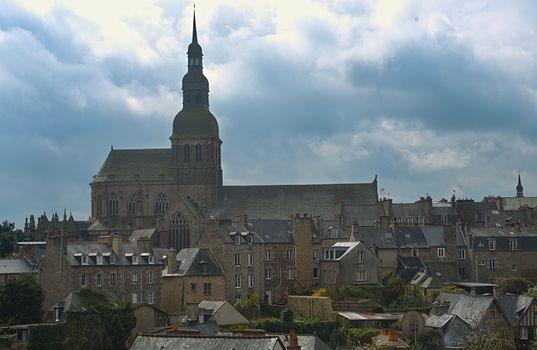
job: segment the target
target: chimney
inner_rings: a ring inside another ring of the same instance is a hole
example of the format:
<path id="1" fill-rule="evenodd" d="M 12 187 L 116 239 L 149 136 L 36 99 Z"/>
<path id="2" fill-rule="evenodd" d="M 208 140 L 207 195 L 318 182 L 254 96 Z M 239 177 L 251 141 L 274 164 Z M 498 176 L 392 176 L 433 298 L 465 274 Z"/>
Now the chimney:
<path id="1" fill-rule="evenodd" d="M 392 330 L 390 329 L 388 332 L 388 341 L 392 342 L 396 342 L 397 341 L 397 337 L 396 333 Z"/>
<path id="2" fill-rule="evenodd" d="M 352 223 L 350 236 L 349 238 L 349 242 L 355 242 L 357 241 L 358 229 L 359 225 L 358 220 L 356 217 L 353 217 Z"/>
<path id="3" fill-rule="evenodd" d="M 148 237 L 139 237 L 136 242 L 138 249 L 139 252 L 142 253 L 151 253 L 153 249 L 152 242 L 152 240 Z"/>
<path id="4" fill-rule="evenodd" d="M 121 250 L 122 239 L 120 235 L 116 233 L 112 235 L 112 249 L 115 254 L 120 258 L 122 253 Z"/>
<path id="5" fill-rule="evenodd" d="M 287 348 L 287 350 L 300 350 L 301 348 L 302 347 L 298 345 L 298 338 L 294 329 L 293 328 L 290 332 L 289 340 L 289 344 Z"/>
<path id="6" fill-rule="evenodd" d="M 175 272 L 176 268 L 176 265 L 177 251 L 173 248 L 168 251 L 167 262 L 168 260 L 168 274 L 171 274 Z"/>

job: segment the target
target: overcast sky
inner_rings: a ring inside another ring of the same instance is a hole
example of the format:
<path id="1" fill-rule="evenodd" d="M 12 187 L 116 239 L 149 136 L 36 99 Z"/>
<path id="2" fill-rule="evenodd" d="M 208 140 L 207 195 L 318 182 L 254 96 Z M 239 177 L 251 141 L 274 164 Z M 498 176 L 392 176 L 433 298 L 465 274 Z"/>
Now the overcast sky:
<path id="1" fill-rule="evenodd" d="M 210 82 L 211 109 L 220 123 L 225 184 L 260 184 L 370 182 L 377 173 L 382 194 L 398 201 L 413 201 L 428 192 L 435 201 L 452 195 L 480 200 L 487 195 L 514 196 L 519 167 L 527 196 L 537 194 L 537 1 L 422 1 L 198 0 L 196 6 L 199 41 L 204 51 L 204 71 Z M 15 221 L 20 228 L 28 214 L 62 212 L 64 207 L 80 219 L 89 217 L 90 183 L 113 144 L 114 148 L 169 148 L 172 121 L 181 106 L 180 81 L 186 70 L 186 50 L 191 37 L 192 1 L 54 1 L 44 0 L 22 1 L 0 0 L 0 220 Z"/>

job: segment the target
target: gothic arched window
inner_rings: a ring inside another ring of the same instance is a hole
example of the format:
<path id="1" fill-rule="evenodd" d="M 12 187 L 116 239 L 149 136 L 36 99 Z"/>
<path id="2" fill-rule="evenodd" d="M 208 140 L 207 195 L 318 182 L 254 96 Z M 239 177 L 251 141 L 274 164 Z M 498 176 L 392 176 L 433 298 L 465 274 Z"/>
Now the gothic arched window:
<path id="1" fill-rule="evenodd" d="M 133 194 L 129 199 L 127 205 L 127 209 L 128 215 L 136 215 L 136 208 L 137 200 L 136 195 Z"/>
<path id="2" fill-rule="evenodd" d="M 155 202 L 155 213 L 158 214 L 162 215 L 165 214 L 168 208 L 168 202 L 165 195 L 163 194 L 159 194 Z"/>
<path id="3" fill-rule="evenodd" d="M 197 161 L 201 161 L 202 157 L 202 147 L 199 143 L 197 146 L 196 144 L 196 159 Z"/>
<path id="4" fill-rule="evenodd" d="M 178 251 L 182 250 L 181 249 L 190 247 L 190 232 L 189 227 L 188 220 L 179 213 L 177 213 L 173 218 L 171 222 L 170 229 L 170 246 Z"/>
<path id="5" fill-rule="evenodd" d="M 184 145 L 184 158 L 185 162 L 189 162 L 190 154 L 189 145 Z"/>
<path id="6" fill-rule="evenodd" d="M 113 216 L 118 215 L 119 211 L 119 202 L 118 197 L 114 194 L 113 194 L 109 196 L 108 203 L 108 212 L 109 216 Z"/>

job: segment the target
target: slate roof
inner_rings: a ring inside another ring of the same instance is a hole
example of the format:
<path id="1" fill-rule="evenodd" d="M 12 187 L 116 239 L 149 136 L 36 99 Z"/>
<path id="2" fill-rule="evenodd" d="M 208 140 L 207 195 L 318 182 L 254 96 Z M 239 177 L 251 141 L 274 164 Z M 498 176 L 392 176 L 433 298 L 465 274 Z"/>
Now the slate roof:
<path id="1" fill-rule="evenodd" d="M 515 227 L 498 227 L 488 228 L 472 227 L 470 231 L 474 238 L 473 243 L 473 249 L 478 250 L 489 250 L 488 242 L 490 238 L 495 240 L 495 250 L 510 250 L 509 239 L 517 239 L 517 250 L 537 250 L 537 230 L 528 228 L 524 228 L 519 232 Z"/>
<path id="2" fill-rule="evenodd" d="M 221 350 L 225 349 L 246 350 L 254 349 L 259 350 L 269 350 L 278 349 L 279 347 L 284 348 L 283 344 L 278 336 L 271 336 L 255 337 L 251 336 L 245 337 L 215 336 L 184 336 L 176 335 L 172 336 L 156 335 L 143 335 L 138 335 L 130 349 L 131 350 L 163 349 L 186 350 L 204 349 L 205 350 Z"/>
<path id="3" fill-rule="evenodd" d="M 486 312 L 494 302 L 494 298 L 491 296 L 471 296 L 460 294 L 454 294 L 442 293 L 438 296 L 437 301 L 444 302 L 449 302 L 448 313 L 456 316 L 469 325 L 473 327 L 478 326 L 486 315 Z"/>
<path id="4" fill-rule="evenodd" d="M 436 328 L 442 328 L 452 320 L 455 316 L 451 314 L 444 314 L 442 315 L 434 315 L 430 316 L 426 319 L 425 323 L 427 327 Z"/>
<path id="5" fill-rule="evenodd" d="M 460 281 L 460 277 L 458 269 L 458 265 L 451 262 L 445 261 L 438 261 L 436 262 L 428 262 L 424 264 L 428 267 L 427 268 L 429 276 L 438 277 L 438 281 L 435 283 L 443 283 L 439 281 L 448 282 L 456 282 Z M 429 288 L 434 288 L 433 286 Z"/>
<path id="6" fill-rule="evenodd" d="M 422 271 L 426 271 L 426 267 L 423 263 L 419 257 L 403 256 L 397 256 L 397 274 L 402 278 L 405 283 L 412 281 L 416 274 Z"/>
<path id="7" fill-rule="evenodd" d="M 213 316 L 226 302 L 227 301 L 212 301 L 204 300 L 199 303 L 199 309 L 209 310 L 213 310 L 212 311 Z"/>
<path id="8" fill-rule="evenodd" d="M 252 232 L 256 233 L 265 243 L 293 243 L 294 241 L 292 231 L 292 221 L 288 220 L 275 220 L 255 219 L 248 221 L 248 229 Z"/>
<path id="9" fill-rule="evenodd" d="M 288 219 L 296 213 L 306 213 L 324 218 L 334 218 L 336 201 L 344 200 L 346 205 L 373 205 L 378 203 L 377 184 L 375 180 L 373 183 L 351 184 L 298 185 L 267 185 L 245 186 L 223 186 L 220 190 L 217 203 L 210 215 L 231 218 L 239 215 L 246 214 L 253 219 Z"/>
<path id="10" fill-rule="evenodd" d="M 370 248 L 374 246 L 383 249 L 397 249 L 397 244 L 396 239 L 390 228 L 364 227 L 360 226 L 355 234 L 356 239 L 364 243 L 368 247 Z"/>
<path id="11" fill-rule="evenodd" d="M 534 300 L 534 298 L 528 296 L 518 295 L 503 295 L 497 298 L 497 303 L 502 313 L 506 318 L 511 326 L 517 326 L 518 321 L 522 319 L 525 315 Z"/>
<path id="12" fill-rule="evenodd" d="M 224 274 L 223 268 L 219 265 L 214 256 L 208 248 L 185 248 L 178 252 L 176 258 L 177 264 L 176 271 L 168 272 L 167 267 L 164 270 L 163 275 L 177 275 L 181 276 L 194 275 L 202 275 L 201 266 L 201 261 L 207 262 L 207 273 L 204 275 L 220 275 Z"/>
<path id="13" fill-rule="evenodd" d="M 425 248 L 429 246 L 421 227 L 417 226 L 401 226 L 396 228 L 395 233 L 396 238 L 398 242 L 400 248 Z"/>
<path id="14" fill-rule="evenodd" d="M 444 227 L 442 226 L 423 226 L 419 228 L 422 230 L 422 231 L 426 241 L 429 246 L 434 247 L 441 247 L 445 246 L 444 241 Z"/>
<path id="15" fill-rule="evenodd" d="M 138 229 L 133 231 L 129 238 L 129 241 L 134 242 L 138 239 L 141 238 L 147 238 L 151 239 L 156 232 L 157 232 L 157 228 L 150 228 L 148 229 Z"/>
<path id="16" fill-rule="evenodd" d="M 171 176 L 172 152 L 171 147 L 167 149 L 133 149 L 111 150 L 97 175 L 93 178 L 93 182 L 130 181 L 162 181 L 161 174 L 164 174 L 164 180 L 169 180 Z M 135 175 L 139 176 L 136 179 Z"/>
<path id="17" fill-rule="evenodd" d="M 380 208 L 377 204 L 363 205 L 349 205 L 348 206 L 346 202 L 344 208 L 346 217 L 351 218 L 356 218 L 361 226 L 375 226 L 379 219 L 380 214 L 379 212 Z"/>
<path id="18" fill-rule="evenodd" d="M 70 265 L 75 266 L 81 265 L 79 259 L 75 257 L 75 254 L 82 254 L 86 256 L 93 254 L 107 256 L 116 256 L 116 265 L 131 265 L 130 261 L 124 254 L 131 254 L 140 256 L 143 253 L 151 253 L 155 258 L 154 264 L 160 264 L 160 261 L 163 257 L 163 250 L 153 248 L 151 252 L 141 251 L 138 249 L 137 245 L 126 242 L 121 243 L 121 256 L 117 256 L 113 251 L 111 246 L 105 243 L 91 242 L 69 242 L 67 245 L 67 254 L 66 259 Z M 96 265 L 96 259 L 88 259 L 88 266 Z M 139 264 L 143 264 L 141 260 Z"/>
<path id="19" fill-rule="evenodd" d="M 422 210 L 422 203 L 392 203 L 392 212 L 394 217 L 402 217 L 400 218 L 410 217 L 414 218 L 417 217 L 424 216 Z"/>
<path id="20" fill-rule="evenodd" d="M 29 263 L 26 259 L 20 258 L 8 258 L 6 259 L 0 259 L 0 275 L 7 274 L 17 274 L 33 272 L 37 272 L 37 268 L 35 270 L 31 263 Z"/>

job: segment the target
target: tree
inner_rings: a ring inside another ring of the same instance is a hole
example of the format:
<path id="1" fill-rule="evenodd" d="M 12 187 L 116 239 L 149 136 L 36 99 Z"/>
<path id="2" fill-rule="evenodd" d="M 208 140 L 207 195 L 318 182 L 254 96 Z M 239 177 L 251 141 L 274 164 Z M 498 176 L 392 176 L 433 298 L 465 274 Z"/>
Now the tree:
<path id="1" fill-rule="evenodd" d="M 81 303 L 70 309 L 66 313 L 65 336 L 66 348 L 75 350 L 80 349 L 109 350 L 125 348 L 125 343 L 136 323 L 136 319 L 131 304 L 123 302 L 116 304 L 109 301 L 103 293 L 97 290 L 88 288 L 83 288 L 78 293 Z"/>
<path id="2" fill-rule="evenodd" d="M 386 288 L 384 292 L 384 296 L 385 304 L 388 305 L 392 303 L 401 296 L 405 293 L 405 286 L 404 282 L 399 275 L 395 274 L 390 274 L 384 281 Z"/>
<path id="3" fill-rule="evenodd" d="M 24 233 L 20 230 L 15 230 L 15 224 L 5 220 L 0 225 L 0 258 L 3 258 L 12 254 L 14 250 L 15 246 L 15 241 L 23 239 Z"/>
<path id="4" fill-rule="evenodd" d="M 416 340 L 422 350 L 443 350 L 444 348 L 442 338 L 442 333 L 440 330 L 432 329 L 428 329 Z"/>
<path id="5" fill-rule="evenodd" d="M 27 273 L 10 280 L 0 288 L 0 322 L 12 324 L 21 324 L 36 323 L 41 321 L 41 305 L 44 299 L 44 292 L 32 273 Z"/>
<path id="6" fill-rule="evenodd" d="M 286 309 L 283 309 L 280 315 L 280 319 L 284 322 L 293 322 L 294 316 L 294 315 L 293 311 L 289 308 L 284 308 Z"/>
<path id="7" fill-rule="evenodd" d="M 506 325 L 497 319 L 489 318 L 483 318 L 479 323 L 477 318 L 472 320 L 461 329 L 462 333 L 461 335 L 465 345 L 464 350 L 515 350 L 514 337 L 513 329 L 504 326 Z"/>
<path id="8" fill-rule="evenodd" d="M 531 281 L 521 278 L 496 278 L 495 282 L 501 290 L 505 293 L 517 294 L 518 295 L 526 293 L 532 285 Z"/>

